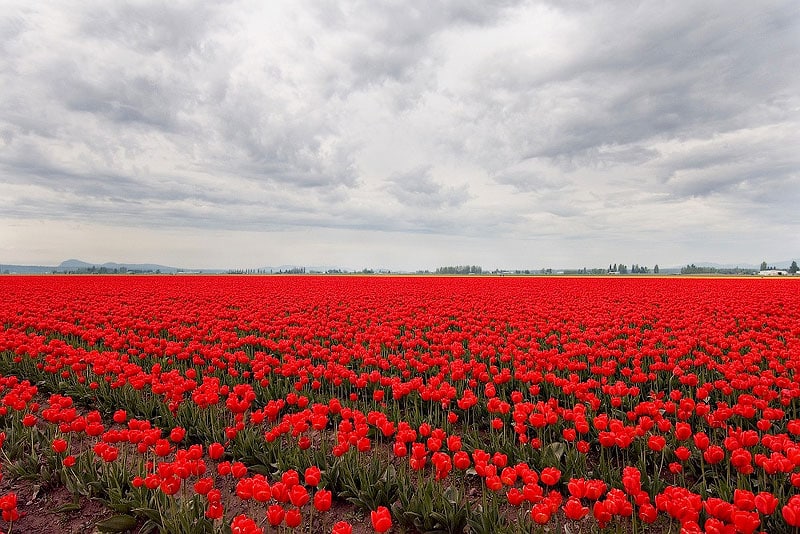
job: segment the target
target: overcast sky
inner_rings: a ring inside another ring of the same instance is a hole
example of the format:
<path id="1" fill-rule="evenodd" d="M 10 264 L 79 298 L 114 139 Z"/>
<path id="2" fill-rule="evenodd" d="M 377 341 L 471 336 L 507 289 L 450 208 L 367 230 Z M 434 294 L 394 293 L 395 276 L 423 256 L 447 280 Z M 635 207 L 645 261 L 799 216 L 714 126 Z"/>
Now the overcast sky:
<path id="1" fill-rule="evenodd" d="M 800 257 L 800 1 L 515 1 L 511 0 L 283 1 L 39 2 L 4 0 L 0 12 L 0 263 L 55 264 L 72 257 L 92 262 L 149 262 L 186 267 L 254 267 L 288 264 L 413 270 L 472 263 L 488 268 L 594 267 L 611 263 L 677 265 L 689 262 L 759 263 Z"/>

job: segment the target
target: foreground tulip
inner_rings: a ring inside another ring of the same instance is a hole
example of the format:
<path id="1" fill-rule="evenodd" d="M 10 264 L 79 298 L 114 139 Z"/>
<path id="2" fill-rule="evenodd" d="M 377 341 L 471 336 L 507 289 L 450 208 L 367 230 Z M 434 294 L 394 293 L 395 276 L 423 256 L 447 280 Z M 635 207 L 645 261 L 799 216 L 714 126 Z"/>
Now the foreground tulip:
<path id="1" fill-rule="evenodd" d="M 170 433 L 170 439 L 172 442 L 177 443 L 183 440 L 186 434 L 186 430 L 181 427 L 174 427 Z"/>
<path id="2" fill-rule="evenodd" d="M 207 510 L 205 514 L 207 518 L 214 520 L 222 518 L 224 514 L 224 510 L 222 504 L 218 501 L 210 502 Z"/>
<path id="3" fill-rule="evenodd" d="M 787 503 L 781 510 L 782 516 L 788 525 L 794 527 L 800 527 L 800 495 L 792 496 Z"/>
<path id="4" fill-rule="evenodd" d="M 549 522 L 551 516 L 551 512 L 550 507 L 548 503 L 540 503 L 533 506 L 531 510 L 531 517 L 536 524 L 543 525 Z"/>
<path id="5" fill-rule="evenodd" d="M 566 516 L 570 519 L 575 520 L 579 520 L 586 516 L 590 511 L 588 507 L 583 506 L 578 498 L 574 497 L 570 497 L 563 506 L 564 511 Z"/>
<path id="6" fill-rule="evenodd" d="M 267 519 L 271 526 L 275 527 L 279 525 L 283 522 L 285 514 L 284 508 L 279 505 L 275 504 L 270 506 L 267 510 Z"/>
<path id="7" fill-rule="evenodd" d="M 331 508 L 332 502 L 332 495 L 331 491 L 327 490 L 319 490 L 314 496 L 313 502 L 315 509 L 321 512 L 327 511 Z"/>
<path id="8" fill-rule="evenodd" d="M 291 487 L 289 491 L 289 498 L 292 504 L 297 507 L 301 507 L 311 500 L 307 489 L 303 486 L 298 484 Z"/>
<path id="9" fill-rule="evenodd" d="M 60 439 L 54 439 L 52 443 L 52 448 L 55 452 L 60 454 L 66 451 L 68 444 L 66 440 Z"/>
<path id="10" fill-rule="evenodd" d="M 222 444 L 216 442 L 212 443 L 208 446 L 208 456 L 213 460 L 218 460 L 223 456 L 224 452 L 224 448 Z"/>
<path id="11" fill-rule="evenodd" d="M 263 529 L 260 528 L 254 520 L 243 514 L 240 514 L 234 518 L 231 524 L 231 534 L 263 534 Z"/>
<path id="12" fill-rule="evenodd" d="M 352 534 L 352 525 L 349 523 L 344 521 L 336 522 L 332 528 L 331 534 Z"/>
<path id="13" fill-rule="evenodd" d="M 393 526 L 389 509 L 383 506 L 379 506 L 377 510 L 371 511 L 371 522 L 373 527 L 376 532 L 383 533 L 389 530 Z"/>
<path id="14" fill-rule="evenodd" d="M 759 513 L 765 515 L 769 515 L 773 513 L 779 504 L 779 500 L 775 496 L 768 492 L 760 492 L 755 498 L 755 505 Z"/>
<path id="15" fill-rule="evenodd" d="M 292 508 L 286 512 L 284 520 L 287 526 L 291 528 L 295 528 L 302 523 L 302 516 L 300 510 L 296 508 Z"/>
<path id="16" fill-rule="evenodd" d="M 304 477 L 306 485 L 312 487 L 316 487 L 320 483 L 321 479 L 321 470 L 316 466 L 311 466 L 305 470 Z"/>
<path id="17" fill-rule="evenodd" d="M 541 482 L 546 485 L 551 486 L 556 484 L 559 482 L 561 475 L 561 471 L 556 468 L 551 467 L 547 467 L 542 470 L 540 477 Z"/>

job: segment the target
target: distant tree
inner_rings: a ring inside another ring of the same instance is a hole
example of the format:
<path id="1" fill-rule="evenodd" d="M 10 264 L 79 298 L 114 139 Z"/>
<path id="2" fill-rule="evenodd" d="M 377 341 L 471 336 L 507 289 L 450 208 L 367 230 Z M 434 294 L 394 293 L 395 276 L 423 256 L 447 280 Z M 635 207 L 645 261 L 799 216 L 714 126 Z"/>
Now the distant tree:
<path id="1" fill-rule="evenodd" d="M 460 275 L 473 274 L 482 274 L 482 267 L 475 265 L 458 265 L 456 266 L 450 266 L 440 267 L 436 269 L 435 274 L 456 274 Z"/>
<path id="2" fill-rule="evenodd" d="M 766 262 L 764 261 L 763 260 L 760 266 L 760 270 L 767 270 L 768 266 Z"/>
<path id="3" fill-rule="evenodd" d="M 618 266 L 618 270 L 620 273 L 621 274 L 628 274 L 628 270 L 627 266 L 623 264 L 619 264 Z"/>
<path id="4" fill-rule="evenodd" d="M 715 268 L 711 267 L 699 267 L 694 264 L 691 264 L 681 269 L 681 274 L 715 274 L 719 272 L 719 270 Z"/>
<path id="5" fill-rule="evenodd" d="M 790 267 L 789 268 L 789 272 L 792 274 L 796 274 L 798 271 L 798 266 L 797 262 L 793 260 Z"/>
<path id="6" fill-rule="evenodd" d="M 653 269 L 653 273 L 655 274 L 659 274 L 659 267 L 656 263 Z"/>

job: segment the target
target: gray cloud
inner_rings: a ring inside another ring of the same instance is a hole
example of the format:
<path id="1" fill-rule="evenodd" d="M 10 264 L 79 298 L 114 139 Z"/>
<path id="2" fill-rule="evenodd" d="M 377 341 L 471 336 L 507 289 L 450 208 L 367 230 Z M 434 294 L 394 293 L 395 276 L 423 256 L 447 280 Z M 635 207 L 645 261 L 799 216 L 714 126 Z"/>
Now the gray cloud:
<path id="1" fill-rule="evenodd" d="M 187 237 L 217 230 L 259 232 L 329 232 L 344 240 L 349 232 L 377 232 L 420 237 L 421 248 L 442 236 L 515 261 L 539 261 L 538 252 L 501 252 L 496 243 L 546 242 L 553 260 L 589 264 L 587 255 L 614 251 L 618 262 L 633 243 L 658 257 L 657 243 L 666 243 L 675 262 L 741 257 L 740 246 L 778 260 L 799 239 L 753 230 L 746 242 L 734 220 L 753 228 L 768 227 L 796 236 L 800 198 L 800 73 L 800 6 L 790 0 L 755 3 L 468 1 L 386 3 L 332 1 L 291 3 L 179 2 L 9 4 L 0 19 L 0 216 L 22 226 L 34 220 L 111 223 L 139 229 L 147 240 L 161 227 L 180 228 Z M 0 254 L 21 254 L 17 238 L 0 230 Z M 700 226 L 719 248 L 698 243 Z M 41 236 L 36 248 L 58 247 Z M 308 246 L 328 250 L 309 237 Z"/>
<path id="2" fill-rule="evenodd" d="M 389 180 L 387 188 L 393 197 L 406 206 L 417 208 L 431 208 L 456 207 L 465 203 L 469 198 L 468 187 L 464 185 L 456 187 L 445 187 L 433 179 L 431 167 L 422 167 L 406 172 L 394 174 Z"/>
<path id="3" fill-rule="evenodd" d="M 214 46 L 208 35 L 220 16 L 222 4 L 215 2 L 177 2 L 111 3 L 101 1 L 84 4 L 84 16 L 78 22 L 78 32 L 87 38 L 97 40 L 115 47 L 122 47 L 145 54 L 165 52 L 183 59 L 194 54 L 203 54 L 207 46 Z"/>

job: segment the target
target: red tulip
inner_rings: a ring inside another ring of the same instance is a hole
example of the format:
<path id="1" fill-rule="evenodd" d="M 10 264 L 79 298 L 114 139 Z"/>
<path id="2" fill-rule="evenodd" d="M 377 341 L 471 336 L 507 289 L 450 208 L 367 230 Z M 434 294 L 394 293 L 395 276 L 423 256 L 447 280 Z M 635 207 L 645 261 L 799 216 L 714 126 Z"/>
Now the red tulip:
<path id="1" fill-rule="evenodd" d="M 125 410 L 119 409 L 121 410 L 116 410 L 113 415 L 113 421 L 119 424 L 125 423 L 127 419 L 127 414 Z"/>
<path id="2" fill-rule="evenodd" d="M 165 479 L 161 481 L 160 487 L 163 493 L 169 495 L 173 495 L 178 492 L 181 486 L 181 480 L 177 477 L 172 476 Z"/>
<path id="3" fill-rule="evenodd" d="M 561 475 L 561 471 L 556 468 L 548 467 L 543 469 L 541 473 L 540 478 L 543 484 L 550 486 L 557 484 L 559 482 Z"/>
<path id="4" fill-rule="evenodd" d="M 207 495 L 210 490 L 214 487 L 214 482 L 213 478 L 209 477 L 205 477 L 200 479 L 194 483 L 194 488 L 195 492 L 201 495 Z"/>
<path id="5" fill-rule="evenodd" d="M 290 488 L 299 484 L 299 473 L 293 469 L 289 469 L 282 474 L 281 478 L 281 482 L 286 485 L 287 488 Z"/>
<path id="6" fill-rule="evenodd" d="M 222 518 L 224 514 L 224 510 L 222 504 L 218 501 L 210 502 L 205 514 L 207 518 L 214 520 Z"/>
<path id="7" fill-rule="evenodd" d="M 293 505 L 297 507 L 301 507 L 310 501 L 310 497 L 308 491 L 304 486 L 298 484 L 291 487 L 289 491 L 289 497 L 290 501 Z"/>
<path id="8" fill-rule="evenodd" d="M 509 503 L 513 506 L 518 506 L 522 504 L 525 499 L 523 493 L 517 488 L 512 488 L 507 491 L 506 497 Z"/>
<path id="9" fill-rule="evenodd" d="M 283 521 L 286 513 L 283 507 L 277 504 L 275 504 L 268 507 L 267 512 L 267 519 L 271 526 L 275 527 L 281 524 Z"/>
<path id="10" fill-rule="evenodd" d="M 208 445 L 208 453 L 209 457 L 213 460 L 217 460 L 221 458 L 224 453 L 224 447 L 219 443 L 215 442 Z"/>
<path id="11" fill-rule="evenodd" d="M 570 497 L 563 506 L 564 511 L 566 516 L 570 519 L 575 520 L 579 520 L 586 516 L 589 512 L 589 508 L 582 505 L 579 499 L 575 497 Z"/>
<path id="12" fill-rule="evenodd" d="M 541 525 L 545 524 L 549 522 L 551 515 L 551 511 L 548 503 L 541 503 L 533 506 L 531 510 L 531 517 L 535 523 Z"/>
<path id="13" fill-rule="evenodd" d="M 710 445 L 703 453 L 703 459 L 710 464 L 716 464 L 720 462 L 725 458 L 725 453 L 723 448 L 716 445 Z"/>
<path id="14" fill-rule="evenodd" d="M 318 511 L 323 512 L 327 511 L 331 508 L 332 502 L 332 495 L 331 491 L 327 490 L 319 490 L 314 496 L 313 502 L 314 506 Z"/>
<path id="15" fill-rule="evenodd" d="M 233 518 L 231 525 L 231 534 L 263 534 L 263 531 L 252 518 L 247 517 L 243 513 Z"/>
<path id="16" fill-rule="evenodd" d="M 176 427 L 171 430 L 170 435 L 170 440 L 175 443 L 177 443 L 183 440 L 187 431 L 181 427 Z"/>
<path id="17" fill-rule="evenodd" d="M 331 534 L 352 534 L 352 526 L 350 523 L 343 521 L 337 521 L 332 528 Z"/>
<path id="18" fill-rule="evenodd" d="M 235 462 L 231 464 L 231 474 L 236 478 L 241 478 L 245 476 L 247 472 L 247 467 L 241 462 Z"/>
<path id="19" fill-rule="evenodd" d="M 656 508 L 649 504 L 644 504 L 640 506 L 638 516 L 645 524 L 651 524 L 656 521 L 658 512 Z"/>
<path id="20" fill-rule="evenodd" d="M 401 442 L 397 441 L 396 441 L 393 446 L 393 451 L 395 456 L 398 457 L 402 457 L 406 456 L 407 452 L 407 448 L 405 444 Z"/>
<path id="21" fill-rule="evenodd" d="M 383 506 L 379 506 L 377 510 L 371 511 L 370 517 L 372 525 L 375 531 L 381 533 L 388 531 L 393 526 L 389 509 Z"/>
<path id="22" fill-rule="evenodd" d="M 694 434 L 693 438 L 696 447 L 702 451 L 705 451 L 709 447 L 710 441 L 707 435 L 703 432 L 698 432 Z"/>
<path id="23" fill-rule="evenodd" d="M 666 441 L 664 437 L 656 435 L 651 435 L 648 439 L 648 448 L 653 451 L 659 452 L 666 446 Z"/>
<path id="24" fill-rule="evenodd" d="M 300 510 L 296 508 L 292 508 L 285 513 L 284 521 L 288 527 L 293 528 L 299 526 L 302 522 L 302 516 Z"/>
<path id="25" fill-rule="evenodd" d="M 760 526 L 760 519 L 757 512 L 750 512 L 742 510 L 738 510 L 733 513 L 733 523 L 738 532 L 745 534 L 751 534 Z"/>
<path id="26" fill-rule="evenodd" d="M 741 510 L 748 511 L 753 511 L 756 507 L 755 496 L 752 492 L 745 490 L 736 488 L 738 489 L 734 489 L 733 504 Z"/>
<path id="27" fill-rule="evenodd" d="M 691 451 L 685 446 L 682 446 L 675 449 L 674 452 L 675 456 L 681 461 L 685 461 L 689 459 L 691 455 Z"/>
<path id="28" fill-rule="evenodd" d="M 800 527 L 800 495 L 794 495 L 789 500 L 786 505 L 785 504 L 781 510 L 782 516 L 788 525 L 794 527 Z"/>
<path id="29" fill-rule="evenodd" d="M 470 467 L 471 463 L 468 453 L 463 451 L 459 451 L 454 454 L 453 459 L 453 465 L 457 468 L 461 470 L 465 470 Z"/>
<path id="30" fill-rule="evenodd" d="M 775 496 L 768 492 L 761 492 L 756 495 L 754 500 L 756 508 L 761 515 L 771 515 L 777 507 L 779 500 Z"/>
<path id="31" fill-rule="evenodd" d="M 316 487 L 320 483 L 321 479 L 321 470 L 316 466 L 310 466 L 305 470 L 304 477 L 306 485 L 312 487 Z"/>

